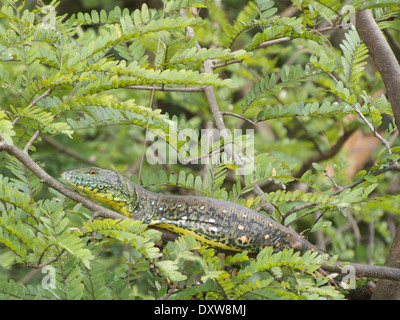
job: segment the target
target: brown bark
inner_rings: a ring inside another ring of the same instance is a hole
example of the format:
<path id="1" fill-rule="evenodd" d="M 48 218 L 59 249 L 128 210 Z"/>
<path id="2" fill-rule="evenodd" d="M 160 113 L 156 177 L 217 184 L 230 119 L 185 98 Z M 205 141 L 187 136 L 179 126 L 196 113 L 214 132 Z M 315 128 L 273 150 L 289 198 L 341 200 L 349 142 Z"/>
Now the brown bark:
<path id="1" fill-rule="evenodd" d="M 400 126 L 400 66 L 394 54 L 384 36 L 378 26 L 369 10 L 362 10 L 356 13 L 356 27 L 359 33 L 360 37 L 366 45 L 370 53 L 383 80 L 386 90 L 386 94 L 392 108 L 398 130 Z M 376 286 L 372 299 L 400 299 L 400 282 L 387 280 L 379 280 Z M 389 267 L 400 268 L 400 225 L 397 230 L 388 255 L 385 262 L 385 266 Z"/>
<path id="2" fill-rule="evenodd" d="M 379 279 L 377 283 L 373 294 L 371 298 L 373 300 L 400 300 L 400 281 L 392 281 L 383 279 Z M 400 268 L 400 224 L 396 231 L 395 237 L 394 238 L 388 255 L 385 262 L 385 266 L 395 268 Z"/>
<path id="3" fill-rule="evenodd" d="M 387 97 L 392 107 L 397 128 L 400 128 L 400 66 L 392 50 L 371 14 L 370 10 L 362 10 L 356 13 L 356 27 L 360 37 L 367 47 L 370 53 L 370 55 L 373 59 L 385 85 Z"/>

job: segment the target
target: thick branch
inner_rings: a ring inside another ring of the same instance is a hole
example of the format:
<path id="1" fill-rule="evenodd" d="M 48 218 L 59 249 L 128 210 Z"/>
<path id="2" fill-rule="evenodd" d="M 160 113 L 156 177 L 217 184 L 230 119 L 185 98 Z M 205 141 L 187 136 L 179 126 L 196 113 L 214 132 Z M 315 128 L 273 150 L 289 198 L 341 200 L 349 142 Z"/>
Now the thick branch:
<path id="1" fill-rule="evenodd" d="M 372 297 L 373 300 L 378 300 L 393 299 L 400 300 L 400 283 L 392 281 L 394 279 L 389 279 L 385 280 L 383 279 L 378 281 Z M 400 269 L 400 224 L 397 228 L 394 238 L 392 242 L 390 250 L 385 262 L 385 267 L 398 268 Z"/>
<path id="2" fill-rule="evenodd" d="M 81 195 L 75 191 L 68 188 L 58 181 L 46 173 L 36 162 L 32 160 L 28 153 L 21 150 L 15 146 L 10 146 L 0 139 L 0 151 L 4 150 L 16 158 L 26 167 L 31 170 L 34 174 L 40 178 L 41 182 L 58 191 L 69 198 L 81 204 L 85 207 L 96 213 L 100 216 L 105 218 L 120 219 L 125 219 L 128 218 L 120 214 L 114 212 L 101 206 L 85 197 Z"/>
<path id="3" fill-rule="evenodd" d="M 393 110 L 394 115 L 397 127 L 400 128 L 400 66 L 394 54 L 378 26 L 369 10 L 362 10 L 356 13 L 356 27 L 360 37 L 367 47 L 373 59 L 385 85 L 387 96 Z"/>
<path id="4" fill-rule="evenodd" d="M 359 277 L 374 278 L 392 280 L 397 282 L 400 281 L 400 268 L 395 268 L 383 266 L 378 266 L 362 264 L 352 263 L 348 265 L 353 266 L 356 275 Z M 338 264 L 332 265 L 323 264 L 321 268 L 327 272 L 338 273 L 342 273 L 342 269 Z"/>

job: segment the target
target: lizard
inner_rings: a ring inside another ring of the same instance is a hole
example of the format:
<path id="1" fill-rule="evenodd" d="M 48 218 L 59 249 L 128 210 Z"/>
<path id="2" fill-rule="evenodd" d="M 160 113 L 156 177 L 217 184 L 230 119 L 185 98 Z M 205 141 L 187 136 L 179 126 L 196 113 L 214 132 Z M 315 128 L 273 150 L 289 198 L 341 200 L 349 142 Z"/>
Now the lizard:
<path id="1" fill-rule="evenodd" d="M 224 200 L 198 196 L 166 195 L 150 191 L 134 183 L 119 173 L 105 169 L 93 167 L 64 171 L 60 176 L 63 181 L 77 190 L 85 194 L 90 198 L 108 206 L 125 216 L 137 220 L 141 220 L 150 226 L 170 231 L 179 235 L 190 234 L 201 243 L 230 252 L 241 252 L 246 250 L 251 254 L 256 254 L 266 247 L 273 247 L 274 252 L 286 249 L 292 249 L 303 254 L 308 251 L 316 252 L 321 255 L 325 253 L 292 229 L 285 226 L 268 216 L 246 207 Z M 372 282 L 367 285 L 352 290 L 352 298 L 370 299 L 374 286 Z M 319 269 L 319 274 L 326 275 L 324 271 Z M 333 285 L 337 288 L 336 282 L 333 280 Z"/>
<path id="2" fill-rule="evenodd" d="M 125 216 L 143 221 L 150 226 L 170 231 L 180 235 L 189 233 L 202 243 L 223 250 L 240 252 L 246 250 L 250 253 L 256 253 L 267 247 L 272 247 L 276 251 L 290 249 L 304 253 L 309 250 L 324 253 L 293 230 L 281 224 L 270 217 L 249 208 L 224 200 L 198 196 L 165 195 L 150 191 L 132 182 L 121 174 L 108 170 L 95 167 L 69 170 L 62 173 L 61 179 L 75 189 L 85 194 L 90 198 L 108 206 Z"/>

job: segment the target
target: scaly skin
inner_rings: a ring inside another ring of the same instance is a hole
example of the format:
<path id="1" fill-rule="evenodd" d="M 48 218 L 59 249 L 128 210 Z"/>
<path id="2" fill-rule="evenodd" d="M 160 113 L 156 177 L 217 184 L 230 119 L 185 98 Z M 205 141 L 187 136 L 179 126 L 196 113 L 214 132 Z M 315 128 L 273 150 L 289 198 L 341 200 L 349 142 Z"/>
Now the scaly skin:
<path id="1" fill-rule="evenodd" d="M 189 233 L 202 243 L 224 250 L 239 251 L 247 250 L 251 253 L 257 253 L 265 247 L 272 246 L 275 251 L 290 249 L 304 253 L 309 250 L 324 253 L 292 230 L 282 225 L 268 217 L 250 209 L 227 201 L 197 196 L 178 196 L 164 195 L 152 192 L 140 187 L 121 175 L 112 171 L 92 167 L 67 171 L 61 174 L 61 178 L 70 185 L 95 200 L 112 208 L 122 214 L 137 220 L 143 221 L 151 226 L 168 230 L 181 235 Z M 348 298 L 353 299 L 369 299 L 371 295 L 372 281 L 366 285 L 349 291 Z"/>
<path id="2" fill-rule="evenodd" d="M 164 195 L 152 192 L 140 187 L 121 175 L 112 171 L 92 167 L 90 168 L 77 169 L 64 172 L 61 177 L 64 181 L 76 189 L 86 194 L 91 198 L 112 208 L 122 214 L 137 220 L 141 220 L 152 226 L 171 231 L 180 234 L 191 234 L 202 243 L 225 250 L 238 251 L 247 250 L 254 253 L 258 252 L 265 247 L 272 246 L 275 250 L 292 249 L 303 253 L 309 250 L 321 252 L 317 248 L 290 229 L 270 218 L 248 208 L 227 201 L 197 196 L 178 196 Z"/>

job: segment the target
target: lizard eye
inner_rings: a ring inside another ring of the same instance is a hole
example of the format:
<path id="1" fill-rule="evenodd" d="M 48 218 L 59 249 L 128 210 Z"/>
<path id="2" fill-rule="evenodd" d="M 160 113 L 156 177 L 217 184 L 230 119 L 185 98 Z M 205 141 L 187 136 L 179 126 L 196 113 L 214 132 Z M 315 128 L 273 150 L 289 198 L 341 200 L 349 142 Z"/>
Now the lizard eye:
<path id="1" fill-rule="evenodd" d="M 88 173 L 93 176 L 94 175 L 98 174 L 97 173 L 97 170 L 93 169 L 91 169 Z"/>

